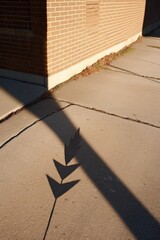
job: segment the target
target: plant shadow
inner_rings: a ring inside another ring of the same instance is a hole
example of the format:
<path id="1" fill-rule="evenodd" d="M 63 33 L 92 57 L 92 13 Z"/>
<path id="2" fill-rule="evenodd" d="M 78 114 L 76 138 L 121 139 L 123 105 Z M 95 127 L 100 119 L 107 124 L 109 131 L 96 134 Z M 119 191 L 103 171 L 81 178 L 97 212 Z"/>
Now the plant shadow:
<path id="1" fill-rule="evenodd" d="M 159 223 L 138 199 L 131 192 L 127 187 L 110 168 L 85 139 L 81 136 L 81 151 L 78 153 L 76 158 L 81 167 L 89 178 L 99 191 L 110 204 L 117 213 L 121 219 L 125 224 L 136 239 L 141 240 L 154 240 L 160 239 L 160 227 Z M 77 131 L 71 120 L 66 115 L 62 109 L 58 114 L 58 121 L 53 123 L 49 118 L 43 118 L 43 123 L 47 125 L 51 131 L 53 131 L 63 143 L 65 145 L 67 137 L 72 135 Z M 74 181 L 61 187 L 59 191 L 58 184 L 51 177 L 47 176 L 48 181 L 52 191 L 55 197 L 59 197 L 65 192 L 76 184 L 78 183 L 78 181 Z M 62 178 L 68 175 L 67 174 L 72 172 L 73 168 L 79 167 L 77 166 L 69 168 L 62 173 L 63 166 L 60 166 L 55 160 L 54 162 L 56 167 Z M 30 108 L 33 114 L 40 118 L 41 118 L 41 111 L 32 111 L 36 108 Z M 56 100 L 53 99 L 53 108 L 61 109 L 61 108 Z M 74 153 L 73 151 L 72 154 L 68 154 L 66 159 L 67 163 L 73 157 Z M 106 183 L 105 179 L 109 177 L 113 181 L 109 181 L 106 187 Z M 47 96 L 50 98 L 53 98 L 52 94 Z M 78 150 L 78 144 L 76 148 Z M 13 94 L 13 92 L 9 94 Z"/>
<path id="2" fill-rule="evenodd" d="M 77 154 L 78 165 L 66 168 L 67 170 L 63 171 L 65 167 L 61 165 L 54 159 L 54 163 L 63 181 L 63 179 L 67 176 L 73 172 L 80 164 L 85 173 L 92 182 L 103 196 L 116 212 L 127 227 L 137 240 L 156 240 L 160 239 L 160 225 L 158 221 L 148 210 L 136 197 L 111 169 L 97 153 L 86 139 L 81 138 L 81 143 L 82 145 L 80 153 Z M 66 115 L 62 109 L 59 113 L 59 120 L 55 125 L 46 118 L 44 116 L 42 120 L 49 128 L 51 132 L 52 130 L 65 145 L 67 137 L 74 133 L 76 129 L 71 120 Z M 58 183 L 51 177 L 47 175 L 48 182 L 51 188 L 52 192 L 56 199 L 61 196 L 67 191 L 77 184 L 78 180 L 73 181 L 69 183 L 63 184 L 63 185 Z M 143 30 L 151 23 L 151 14 L 149 6 L 149 1 L 147 1 L 144 21 Z M 6 92 L 11 95 L 19 101 L 23 103 L 23 93 L 18 96 L 16 95 L 16 91 L 8 87 L 2 86 Z M 31 113 L 37 117 L 41 119 L 41 111 L 37 111 L 36 108 L 30 108 Z M 53 99 L 52 104 L 54 109 L 61 109 L 57 101 Z M 158 37 L 160 36 L 159 31 L 152 32 L 151 36 Z M 66 164 L 69 160 L 74 154 L 73 152 L 67 156 Z M 53 206 L 52 211 L 50 216 L 52 216 L 56 202 L 56 200 Z M 107 182 L 107 187 L 105 179 L 109 178 L 112 180 Z M 48 95 L 48 98 L 53 98 L 53 95 Z"/>

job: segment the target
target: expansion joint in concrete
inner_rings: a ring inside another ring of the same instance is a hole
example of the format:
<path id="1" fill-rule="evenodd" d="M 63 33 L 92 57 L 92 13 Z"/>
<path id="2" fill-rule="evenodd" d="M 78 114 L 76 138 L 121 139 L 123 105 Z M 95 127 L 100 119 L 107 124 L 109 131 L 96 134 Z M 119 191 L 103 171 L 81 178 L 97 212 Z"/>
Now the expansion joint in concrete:
<path id="1" fill-rule="evenodd" d="M 123 73 L 125 73 L 136 76 L 148 79 L 149 80 L 153 81 L 157 83 L 160 83 L 160 78 L 156 77 L 150 76 L 139 74 L 123 68 L 118 67 L 113 65 L 108 65 L 114 69 L 119 70 Z M 115 70 L 109 69 L 110 70 L 114 71 Z"/>
<path id="2" fill-rule="evenodd" d="M 47 99 L 54 99 L 55 101 L 57 100 L 68 104 L 68 105 L 64 107 L 50 113 L 45 115 L 45 116 L 36 120 L 11 137 L 4 142 L 0 145 L 0 149 L 2 148 L 14 139 L 16 138 L 28 129 L 30 128 L 39 122 L 42 121 L 48 117 L 58 112 L 62 111 L 67 108 L 71 106 L 75 106 L 89 110 L 97 112 L 103 114 L 125 120 L 133 122 L 140 124 L 145 125 L 149 127 L 160 129 L 160 126 L 144 121 L 137 119 L 132 118 L 130 117 L 119 115 L 115 113 L 109 112 L 99 109 L 98 109 L 94 107 L 90 107 L 76 103 L 71 102 L 66 100 L 60 99 L 55 99 L 50 97 L 50 98 Z"/>
<path id="3" fill-rule="evenodd" d="M 20 131 L 15 134 L 11 137 L 9 138 L 4 142 L 0 145 L 0 149 L 2 148 L 10 142 L 16 138 L 28 129 L 30 128 L 39 122 L 42 121 L 48 117 L 49 117 L 54 114 L 59 112 L 62 111 L 72 105 L 70 104 L 68 104 L 68 105 L 64 107 L 50 113 L 45 115 L 45 116 L 36 120 L 24 128 Z"/>
<path id="4" fill-rule="evenodd" d="M 134 122 L 139 124 L 146 125 L 146 126 L 160 129 L 160 126 L 158 125 L 157 125 L 147 122 L 137 119 L 132 118 L 125 116 L 119 115 L 115 113 L 109 112 L 102 110 L 92 107 L 85 106 L 80 104 L 69 102 L 71 101 L 67 101 L 62 99 L 56 99 L 62 102 L 70 104 L 69 106 L 75 106 L 83 108 L 94 111 L 104 114 L 106 114 L 106 115 L 118 118 L 125 120 Z"/>

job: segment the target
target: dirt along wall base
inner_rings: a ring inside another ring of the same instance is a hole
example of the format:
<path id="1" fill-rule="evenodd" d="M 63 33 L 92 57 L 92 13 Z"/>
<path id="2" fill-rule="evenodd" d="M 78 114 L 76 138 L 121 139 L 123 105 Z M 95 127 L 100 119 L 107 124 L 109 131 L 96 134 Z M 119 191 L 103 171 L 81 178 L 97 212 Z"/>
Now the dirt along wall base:
<path id="1" fill-rule="evenodd" d="M 142 32 L 139 32 L 139 33 L 123 42 L 116 45 L 110 48 L 106 49 L 106 50 L 95 55 L 78 63 L 78 64 L 72 66 L 62 71 L 57 73 L 50 76 L 46 79 L 47 85 L 48 90 L 66 81 L 76 74 L 80 73 L 83 70 L 87 67 L 90 66 L 98 60 L 112 53 L 116 53 L 124 48 L 128 46 L 134 42 L 137 41 L 138 38 L 142 36 Z"/>

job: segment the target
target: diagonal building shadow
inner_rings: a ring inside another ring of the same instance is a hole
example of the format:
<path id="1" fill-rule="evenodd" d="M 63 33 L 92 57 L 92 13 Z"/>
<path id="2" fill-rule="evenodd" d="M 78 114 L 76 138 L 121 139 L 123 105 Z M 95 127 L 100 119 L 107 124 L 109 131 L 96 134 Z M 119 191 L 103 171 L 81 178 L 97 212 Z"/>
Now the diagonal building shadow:
<path id="1" fill-rule="evenodd" d="M 85 139 L 81 138 L 82 146 L 80 153 L 77 156 L 77 160 L 83 169 L 86 174 L 99 191 L 116 212 L 127 227 L 137 240 L 156 240 L 160 239 L 160 225 L 158 221 L 145 207 L 118 177 L 110 168 L 104 161 L 96 152 L 93 148 Z M 59 122 L 54 124 L 46 118 L 43 118 L 43 122 L 48 126 L 50 130 L 54 132 L 65 145 L 66 140 L 66 136 L 69 136 L 76 131 L 76 128 L 71 121 L 65 114 L 62 110 L 59 114 Z M 143 27 L 143 31 L 147 26 L 151 24 L 155 16 L 159 18 L 160 10 L 159 12 L 160 6 L 159 0 L 155 1 L 151 4 L 152 1 L 146 0 L 146 7 Z M 12 88 L 6 88 L 6 90 L 3 85 L 4 90 L 18 100 L 23 103 L 23 97 L 21 98 L 17 96 Z M 78 182 L 74 182 L 69 185 L 70 186 L 66 185 L 61 191 L 57 190 L 55 194 L 58 196 L 76 184 Z M 57 187 L 57 183 L 48 177 L 48 181 L 50 182 L 52 187 Z M 32 114 L 40 118 L 41 114 L 32 108 Z M 160 32 L 153 32 L 150 36 L 156 37 L 160 37 Z M 53 108 L 60 108 L 57 102 L 53 99 Z M 106 186 L 106 182 L 105 180 L 109 175 L 112 181 L 108 181 Z M 109 191 L 109 189 L 113 189 L 114 191 Z M 155 9 L 157 10 L 155 14 Z M 60 171 L 60 166 L 58 166 Z M 154 5 L 156 1 L 156 5 Z"/>
<path id="2" fill-rule="evenodd" d="M 114 209 L 133 235 L 134 235 L 137 240 L 155 240 L 160 239 L 160 226 L 158 221 L 154 217 L 133 194 L 125 185 L 116 175 L 104 161 L 95 151 L 89 143 L 85 139 L 81 138 L 81 150 L 79 154 L 78 152 L 77 159 L 78 163 L 80 164 L 86 174 L 106 200 L 112 207 Z M 44 117 L 43 121 L 49 128 L 52 131 L 56 134 L 61 141 L 65 144 L 66 140 L 66 136 L 71 136 L 76 130 L 76 128 L 71 121 L 65 114 L 63 110 L 59 112 L 58 117 L 59 121 L 53 124 L 49 119 L 45 118 Z M 60 108 L 57 102 L 53 98 L 53 108 Z M 107 182 L 107 188 L 105 179 L 109 176 L 111 177 L 112 181 Z M 39 113 L 32 111 L 32 113 L 38 117 L 40 117 Z M 54 183 L 48 177 L 48 181 Z M 113 188 L 114 192 L 108 191 Z M 47 97 L 53 97 L 52 95 Z M 9 94 L 13 94 L 13 92 Z"/>

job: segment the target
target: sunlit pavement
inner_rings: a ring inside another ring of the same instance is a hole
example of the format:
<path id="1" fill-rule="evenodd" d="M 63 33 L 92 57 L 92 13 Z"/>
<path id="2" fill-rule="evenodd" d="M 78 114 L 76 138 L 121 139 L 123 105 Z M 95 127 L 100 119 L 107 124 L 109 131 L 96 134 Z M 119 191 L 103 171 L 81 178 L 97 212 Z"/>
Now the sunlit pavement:
<path id="1" fill-rule="evenodd" d="M 1 123 L 0 130 L 1 134 L 0 139 L 1 150 L 0 155 L 0 212 L 1 216 L 0 223 L 0 240 L 26 240 L 51 240 L 56 239 L 77 240 L 114 240 L 121 239 L 158 240 L 160 236 L 160 210 L 159 206 L 160 198 L 160 190 L 159 186 L 160 178 L 160 149 L 159 145 L 160 133 L 160 72 L 159 68 L 160 58 L 160 39 L 156 36 L 144 38 L 129 52 L 120 57 L 107 69 L 76 81 L 71 81 L 51 92 L 46 98 L 39 101 L 33 105 L 16 113 Z M 23 105 L 24 101 L 19 95 L 14 94 L 11 88 L 3 87 L 8 96 L 15 99 Z M 72 171 L 67 167 L 78 163 L 81 165 Z M 80 138 L 74 135 L 78 128 L 80 128 Z M 71 160 L 66 165 L 66 159 Z"/>

